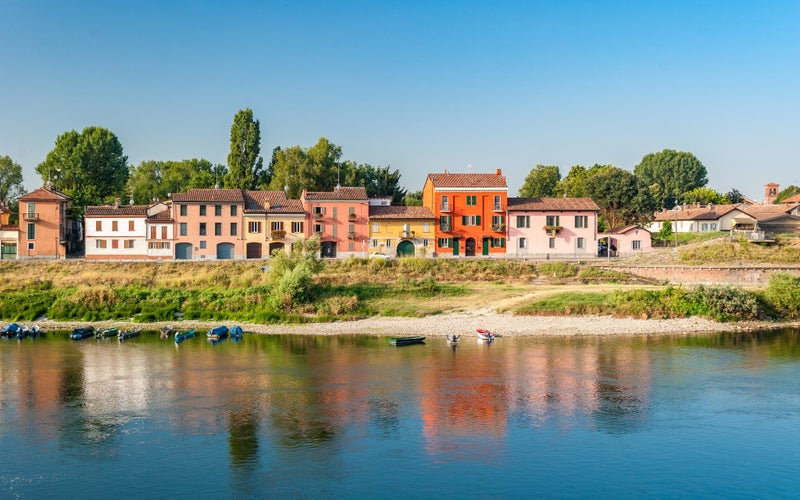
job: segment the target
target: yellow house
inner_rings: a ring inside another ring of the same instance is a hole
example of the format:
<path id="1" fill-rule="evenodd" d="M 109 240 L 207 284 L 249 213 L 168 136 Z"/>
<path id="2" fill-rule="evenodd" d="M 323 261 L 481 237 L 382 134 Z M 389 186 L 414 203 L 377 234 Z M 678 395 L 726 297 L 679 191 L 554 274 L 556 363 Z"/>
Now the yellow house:
<path id="1" fill-rule="evenodd" d="M 245 191 L 244 228 L 246 255 L 247 259 L 256 259 L 267 258 L 276 250 L 290 250 L 295 241 L 305 239 L 306 215 L 301 201 L 288 199 L 282 191 Z"/>
<path id="2" fill-rule="evenodd" d="M 370 245 L 369 252 L 382 252 L 396 257 L 406 256 L 417 256 L 422 257 L 431 254 L 434 248 L 435 228 L 435 218 L 429 208 L 420 206 L 369 206 Z"/>

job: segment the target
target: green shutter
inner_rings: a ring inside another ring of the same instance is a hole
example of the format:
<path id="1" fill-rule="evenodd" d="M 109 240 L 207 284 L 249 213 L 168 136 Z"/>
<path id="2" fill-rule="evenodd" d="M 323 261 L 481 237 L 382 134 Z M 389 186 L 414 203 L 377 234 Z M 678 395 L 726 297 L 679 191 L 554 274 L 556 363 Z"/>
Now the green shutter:
<path id="1" fill-rule="evenodd" d="M 505 248 L 505 238 L 500 238 L 500 246 L 501 248 Z"/>
<path id="2" fill-rule="evenodd" d="M 476 216 L 476 225 L 480 226 L 481 225 L 480 216 Z"/>
<path id="3" fill-rule="evenodd" d="M 468 216 L 462 216 L 462 225 L 464 226 L 468 225 Z"/>

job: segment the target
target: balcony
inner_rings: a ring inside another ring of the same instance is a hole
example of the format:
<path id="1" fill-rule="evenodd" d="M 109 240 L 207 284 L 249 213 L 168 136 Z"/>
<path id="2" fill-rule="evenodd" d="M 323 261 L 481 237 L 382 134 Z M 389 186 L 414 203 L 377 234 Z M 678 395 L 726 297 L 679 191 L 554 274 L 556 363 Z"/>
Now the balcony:
<path id="1" fill-rule="evenodd" d="M 284 239 L 286 235 L 286 231 L 284 230 L 272 230 L 271 233 L 271 239 L 276 240 L 280 240 Z"/>
<path id="2" fill-rule="evenodd" d="M 444 232 L 448 232 L 452 231 L 452 225 L 448 224 L 441 224 L 440 226 L 440 230 Z"/>
<path id="3" fill-rule="evenodd" d="M 348 221 L 356 221 L 357 219 L 357 215 L 354 213 L 352 213 L 348 215 Z"/>
<path id="4" fill-rule="evenodd" d="M 38 213 L 24 213 L 23 216 L 23 220 L 26 221 L 38 221 L 39 217 Z"/>
<path id="5" fill-rule="evenodd" d="M 504 212 L 503 208 L 501 204 L 494 204 L 493 207 L 493 211 L 496 212 Z"/>
<path id="6" fill-rule="evenodd" d="M 318 212 L 314 214 L 315 221 L 316 220 L 323 220 L 324 218 L 324 213 Z"/>
<path id="7" fill-rule="evenodd" d="M 348 232 L 348 239 L 351 240 L 355 240 L 356 238 L 356 233 L 354 232 Z"/>
<path id="8" fill-rule="evenodd" d="M 402 238 L 414 238 L 415 236 L 415 231 L 400 231 L 399 233 L 399 237 Z"/>
<path id="9" fill-rule="evenodd" d="M 546 225 L 543 229 L 553 237 L 555 236 L 563 229 L 562 226 L 552 226 Z"/>
<path id="10" fill-rule="evenodd" d="M 504 232 L 505 230 L 505 224 L 492 224 L 491 227 L 493 232 Z"/>

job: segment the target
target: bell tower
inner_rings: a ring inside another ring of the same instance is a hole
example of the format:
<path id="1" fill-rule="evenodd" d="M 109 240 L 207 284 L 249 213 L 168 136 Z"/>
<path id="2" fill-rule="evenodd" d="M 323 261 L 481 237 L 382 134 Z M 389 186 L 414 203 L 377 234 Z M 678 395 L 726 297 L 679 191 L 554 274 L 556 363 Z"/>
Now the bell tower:
<path id="1" fill-rule="evenodd" d="M 773 204 L 775 199 L 779 192 L 779 184 L 775 183 L 769 183 L 764 186 L 765 188 L 764 204 Z"/>

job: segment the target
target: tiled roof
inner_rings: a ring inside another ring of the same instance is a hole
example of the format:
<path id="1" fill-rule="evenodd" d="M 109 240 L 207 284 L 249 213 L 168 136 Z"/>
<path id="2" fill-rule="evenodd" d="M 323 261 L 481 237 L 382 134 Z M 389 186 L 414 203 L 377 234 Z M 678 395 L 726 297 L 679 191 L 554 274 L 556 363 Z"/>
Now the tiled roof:
<path id="1" fill-rule="evenodd" d="M 369 206 L 369 218 L 374 219 L 434 219 L 434 215 L 429 208 L 420 206 Z"/>
<path id="2" fill-rule="evenodd" d="M 223 203 L 244 204 L 244 196 L 242 190 L 236 189 L 192 188 L 185 193 L 174 193 L 172 197 L 174 202 L 190 202 Z"/>
<path id="3" fill-rule="evenodd" d="M 18 198 L 21 201 L 68 201 L 72 199 L 71 197 L 54 189 L 48 189 L 44 188 L 39 188 Z"/>
<path id="4" fill-rule="evenodd" d="M 304 191 L 302 196 L 305 201 L 368 201 L 365 187 L 341 187 L 330 192 L 308 192 Z"/>
<path id="5" fill-rule="evenodd" d="M 677 210 L 673 209 L 660 211 L 655 214 L 654 221 L 665 221 L 684 220 L 716 220 L 736 209 L 742 210 L 748 205 L 736 204 L 727 204 L 723 205 L 716 205 L 701 207 L 682 207 Z"/>
<path id="6" fill-rule="evenodd" d="M 620 226 L 609 230 L 604 233 L 599 234 L 624 234 L 632 230 L 637 229 L 643 229 L 637 225 L 627 225 L 625 226 Z"/>
<path id="7" fill-rule="evenodd" d="M 776 218 L 781 216 L 788 215 L 798 207 L 798 204 L 771 204 L 769 205 L 750 205 L 741 207 L 741 211 L 759 221 L 764 221 Z"/>
<path id="8" fill-rule="evenodd" d="M 143 217 L 147 215 L 148 205 L 121 205 L 118 207 L 106 205 L 104 206 L 87 206 L 84 213 L 84 217 L 95 217 L 134 216 L 139 216 Z"/>
<path id="9" fill-rule="evenodd" d="M 0 225 L 0 231 L 18 231 L 19 227 L 18 225 Z"/>
<path id="10" fill-rule="evenodd" d="M 796 203 L 800 203 L 800 193 L 793 195 L 784 199 L 781 203 L 786 204 Z"/>
<path id="11" fill-rule="evenodd" d="M 276 214 L 285 213 L 289 214 L 300 213 L 304 213 L 302 202 L 299 200 L 288 199 L 283 191 L 245 191 L 245 213 L 256 214 Z"/>
<path id="12" fill-rule="evenodd" d="M 596 203 L 590 198 L 519 198 L 509 197 L 507 203 L 509 211 L 599 211 L 600 209 Z"/>
<path id="13" fill-rule="evenodd" d="M 166 210 L 153 214 L 147 217 L 147 220 L 153 222 L 169 222 L 173 220 L 171 210 Z"/>
<path id="14" fill-rule="evenodd" d="M 433 184 L 434 188 L 474 188 L 478 189 L 493 188 L 507 188 L 506 178 L 500 172 L 492 174 L 460 173 L 450 173 L 445 171 L 444 173 L 429 173 L 427 179 Z"/>

